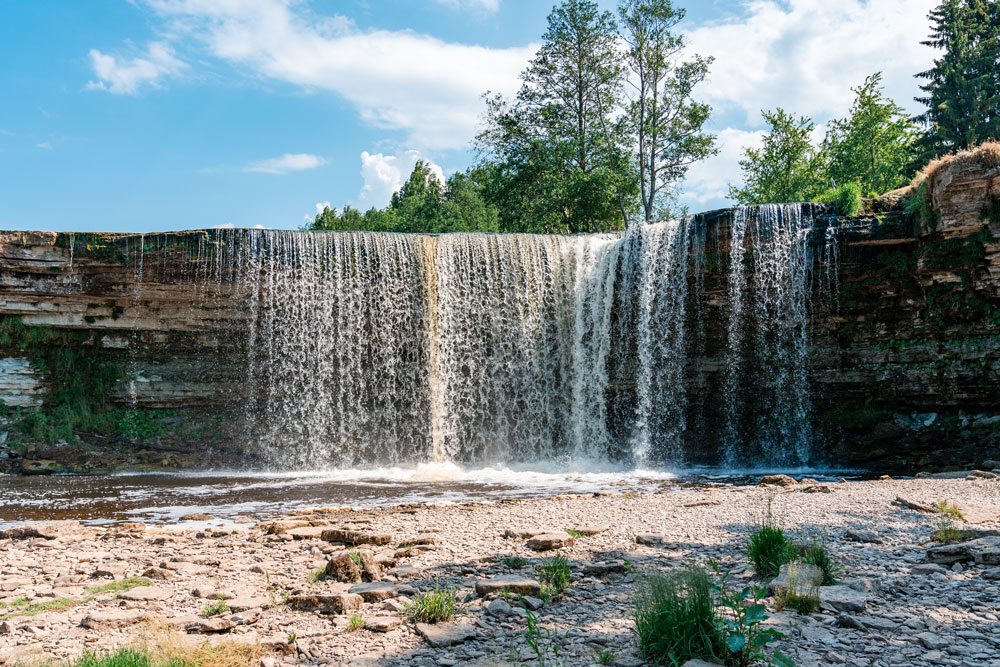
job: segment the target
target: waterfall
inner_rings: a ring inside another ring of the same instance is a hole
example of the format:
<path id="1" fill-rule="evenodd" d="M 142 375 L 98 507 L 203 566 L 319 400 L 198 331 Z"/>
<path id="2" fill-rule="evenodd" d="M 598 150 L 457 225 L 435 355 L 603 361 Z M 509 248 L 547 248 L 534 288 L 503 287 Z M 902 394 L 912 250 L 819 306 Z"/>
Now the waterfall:
<path id="1" fill-rule="evenodd" d="M 208 270 L 195 271 L 206 282 L 229 286 L 247 308 L 247 328 L 238 333 L 246 355 L 243 408 L 249 453 L 277 468 L 401 465 L 427 461 L 470 463 L 553 461 L 585 467 L 602 463 L 682 467 L 706 432 L 722 440 L 720 461 L 734 466 L 750 460 L 771 464 L 802 462 L 811 457 L 806 374 L 810 209 L 797 205 L 735 209 L 729 225 L 730 256 L 727 274 L 715 239 L 710 261 L 707 227 L 698 217 L 631 227 L 626 233 L 565 236 L 458 233 L 437 236 L 383 233 L 220 230 L 214 257 L 201 245 L 196 252 Z M 721 374 L 691 360 L 707 350 L 706 320 L 715 306 L 705 295 L 711 282 L 721 280 L 727 294 L 724 361 L 719 409 L 691 397 L 693 388 L 710 386 L 709 377 Z"/>

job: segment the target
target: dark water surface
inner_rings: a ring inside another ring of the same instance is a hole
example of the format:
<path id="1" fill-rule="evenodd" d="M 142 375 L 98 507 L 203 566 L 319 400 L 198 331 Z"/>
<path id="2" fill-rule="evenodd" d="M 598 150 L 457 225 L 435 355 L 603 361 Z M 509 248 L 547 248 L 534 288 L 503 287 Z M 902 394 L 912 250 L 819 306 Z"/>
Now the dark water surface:
<path id="1" fill-rule="evenodd" d="M 662 489 L 694 490 L 707 485 L 752 484 L 759 480 L 760 472 L 704 470 L 672 472 L 642 470 L 593 472 L 566 472 L 547 470 L 542 465 L 529 469 L 493 468 L 463 469 L 448 463 L 401 469 L 357 470 L 294 473 L 240 472 L 161 473 L 86 475 L 64 475 L 41 477 L 0 476 L 0 527 L 28 520 L 75 519 L 96 524 L 138 520 L 154 524 L 176 523 L 186 514 L 202 513 L 212 515 L 217 520 L 185 524 L 230 525 L 239 517 L 264 518 L 287 514 L 306 507 L 333 506 L 373 507 L 412 502 L 455 502 L 475 499 L 495 500 L 507 497 L 534 498 L 564 493 L 613 492 L 650 492 Z M 840 478 L 842 471 L 783 471 L 823 479 Z"/>

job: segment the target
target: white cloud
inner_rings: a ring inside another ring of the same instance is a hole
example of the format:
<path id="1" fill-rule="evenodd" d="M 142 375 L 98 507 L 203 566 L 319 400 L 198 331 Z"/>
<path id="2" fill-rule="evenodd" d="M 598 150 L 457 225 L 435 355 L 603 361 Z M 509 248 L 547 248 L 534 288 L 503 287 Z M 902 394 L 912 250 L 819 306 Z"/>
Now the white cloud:
<path id="1" fill-rule="evenodd" d="M 98 80 L 88 82 L 87 88 L 103 90 L 116 94 L 135 94 L 145 83 L 156 87 L 161 77 L 177 75 L 187 65 L 175 57 L 173 47 L 163 42 L 151 42 L 148 47 L 146 56 L 128 59 L 118 56 L 105 54 L 96 49 L 91 49 L 89 54 L 93 68 Z"/>
<path id="2" fill-rule="evenodd" d="M 213 229 L 234 229 L 235 227 L 234 223 L 230 222 L 228 222 L 210 227 Z M 249 229 L 270 229 L 264 226 L 258 223 Z"/>
<path id="3" fill-rule="evenodd" d="M 939 0 L 793 0 L 751 0 L 742 16 L 701 26 L 687 35 L 692 51 L 716 57 L 703 92 L 709 102 L 724 110 L 730 107 L 744 111 L 749 126 L 761 126 L 760 110 L 781 106 L 791 112 L 813 116 L 817 121 L 846 114 L 853 97 L 850 88 L 860 85 L 868 74 L 883 71 L 887 94 L 912 112 L 920 107 L 911 99 L 919 92 L 913 75 L 931 65 L 933 50 L 920 44 L 930 29 L 926 16 Z"/>
<path id="4" fill-rule="evenodd" d="M 316 216 L 321 214 L 327 208 L 334 209 L 329 201 L 324 201 L 322 202 L 317 202 L 315 205 L 315 214 L 311 215 L 305 215 L 303 219 L 307 222 L 313 222 Z"/>
<path id="5" fill-rule="evenodd" d="M 434 0 L 439 4 L 444 5 L 451 8 L 465 10 L 476 10 L 493 13 L 499 10 L 500 0 Z"/>
<path id="6" fill-rule="evenodd" d="M 509 94 L 517 90 L 519 74 L 535 51 L 534 46 L 500 49 L 453 43 L 410 31 L 360 30 L 344 17 L 322 17 L 311 12 L 305 4 L 292 0 L 145 0 L 156 12 L 170 22 L 169 33 L 193 38 L 204 44 L 213 55 L 267 77 L 309 89 L 332 90 L 352 103 L 365 122 L 376 127 L 406 132 L 408 145 L 433 149 L 466 148 L 477 130 L 482 109 L 481 94 L 487 90 Z M 490 7 L 496 0 L 476 0 L 475 4 Z"/>
<path id="7" fill-rule="evenodd" d="M 411 173 L 417 161 L 421 159 L 421 154 L 415 150 L 409 150 L 397 155 L 371 154 L 366 151 L 361 153 L 361 175 L 365 181 L 356 203 L 358 208 L 365 210 L 373 206 L 381 208 L 388 204 L 393 193 L 400 189 Z M 435 176 L 443 183 L 445 179 L 442 167 L 424 159 Z"/>
<path id="8" fill-rule="evenodd" d="M 761 146 L 765 131 L 747 131 L 730 127 L 717 133 L 719 154 L 710 158 L 694 164 L 690 168 L 683 186 L 682 198 L 686 201 L 702 205 L 710 201 L 726 198 L 729 185 L 741 183 L 740 169 L 738 162 L 745 148 Z"/>
<path id="9" fill-rule="evenodd" d="M 51 150 L 53 147 L 51 143 L 49 142 L 43 142 L 35 144 L 37 145 L 34 146 L 39 149 L 46 150 Z"/>
<path id="10" fill-rule="evenodd" d="M 325 165 L 327 161 L 318 155 L 304 154 L 285 154 L 279 157 L 256 161 L 245 167 L 242 171 L 249 172 L 272 174 L 285 174 L 291 172 L 313 169 Z"/>

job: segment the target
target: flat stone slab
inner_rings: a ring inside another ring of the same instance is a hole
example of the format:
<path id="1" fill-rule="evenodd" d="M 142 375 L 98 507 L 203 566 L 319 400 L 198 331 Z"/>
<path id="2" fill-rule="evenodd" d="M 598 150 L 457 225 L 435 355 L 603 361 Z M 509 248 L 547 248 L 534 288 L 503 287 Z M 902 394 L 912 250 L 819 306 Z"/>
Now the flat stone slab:
<path id="1" fill-rule="evenodd" d="M 847 539 L 853 541 L 863 543 L 882 544 L 883 540 L 875 533 L 871 531 L 861 530 L 852 530 L 848 529 L 846 532 Z"/>
<path id="2" fill-rule="evenodd" d="M 399 565 L 388 572 L 400 580 L 407 579 L 422 578 L 424 575 L 424 571 L 420 568 L 410 565 Z"/>
<path id="3" fill-rule="evenodd" d="M 147 617 L 146 613 L 141 610 L 113 610 L 104 612 L 93 612 L 84 617 L 80 622 L 81 627 L 92 629 L 122 627 L 145 621 Z"/>
<path id="4" fill-rule="evenodd" d="M 866 606 L 866 598 L 865 594 L 846 585 L 839 585 L 835 586 L 828 586 L 819 588 L 819 595 L 821 607 L 835 611 L 851 613 L 863 611 Z"/>
<path id="5" fill-rule="evenodd" d="M 218 617 L 214 617 L 196 621 L 191 623 L 186 626 L 187 633 L 200 633 L 204 634 L 224 632 L 228 631 L 235 627 L 235 623 L 229 619 Z"/>
<path id="6" fill-rule="evenodd" d="M 325 541 L 334 542 L 339 542 L 355 546 L 363 544 L 382 545 L 388 545 L 392 540 L 392 535 L 366 533 L 358 531 L 343 529 L 326 529 L 321 532 L 321 539 Z"/>
<path id="7" fill-rule="evenodd" d="M 482 597 L 505 590 L 514 593 L 519 593 L 523 595 L 530 595 L 535 596 L 539 595 L 541 587 L 539 582 L 531 579 L 516 575 L 500 575 L 487 580 L 481 580 L 476 583 L 475 587 L 476 593 Z"/>
<path id="8" fill-rule="evenodd" d="M 349 589 L 349 593 L 360 595 L 365 601 L 370 603 L 379 602 L 392 598 L 397 597 L 399 593 L 397 587 L 393 583 L 387 582 L 374 582 L 368 583 L 356 584 Z"/>
<path id="9" fill-rule="evenodd" d="M 572 547 L 575 543 L 575 539 L 567 533 L 563 531 L 556 531 L 558 532 L 545 533 L 535 536 L 527 541 L 526 546 L 531 549 L 538 551 L 543 551 L 554 550 L 567 547 Z"/>
<path id="10" fill-rule="evenodd" d="M 596 535 L 607 531 L 609 527 L 605 526 L 586 526 L 574 528 L 574 530 L 588 537 Z"/>
<path id="11" fill-rule="evenodd" d="M 304 526 L 302 527 L 297 527 L 286 530 L 284 534 L 291 536 L 295 540 L 317 539 L 321 539 L 323 532 L 327 529 L 323 526 Z"/>
<path id="12" fill-rule="evenodd" d="M 172 596 L 174 591 L 168 588 L 153 586 L 139 587 L 121 592 L 117 595 L 121 599 L 132 601 L 157 601 L 164 600 Z"/>
<path id="13" fill-rule="evenodd" d="M 665 536 L 661 534 L 638 534 L 635 539 L 636 543 L 648 546 L 658 546 L 664 542 Z"/>
<path id="14" fill-rule="evenodd" d="M 926 553 L 928 562 L 940 564 L 949 564 L 973 561 L 980 564 L 991 565 L 1000 565 L 1000 536 L 990 536 L 952 544 L 947 544 L 929 548 Z"/>
<path id="15" fill-rule="evenodd" d="M 624 573 L 628 571 L 628 564 L 623 560 L 614 560 L 610 561 L 595 562 L 584 565 L 583 570 L 584 574 L 590 576 L 602 577 L 615 573 Z"/>
<path id="16" fill-rule="evenodd" d="M 466 621 L 461 622 L 432 624 L 417 623 L 414 629 L 434 648 L 442 648 L 462 643 L 475 638 L 477 634 L 472 624 Z"/>
<path id="17" fill-rule="evenodd" d="M 405 623 L 405 619 L 398 616 L 378 616 L 365 619 L 365 627 L 370 630 L 377 632 L 387 632 Z"/>
<path id="18" fill-rule="evenodd" d="M 508 529 L 504 531 L 503 536 L 505 538 L 528 539 L 546 533 L 547 531 L 543 529 L 532 529 Z"/>

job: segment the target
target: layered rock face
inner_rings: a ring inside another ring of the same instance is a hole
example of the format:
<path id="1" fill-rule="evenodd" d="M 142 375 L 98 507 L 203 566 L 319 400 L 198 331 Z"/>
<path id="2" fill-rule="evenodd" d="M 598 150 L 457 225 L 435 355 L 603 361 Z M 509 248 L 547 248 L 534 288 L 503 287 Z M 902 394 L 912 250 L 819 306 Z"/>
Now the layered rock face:
<path id="1" fill-rule="evenodd" d="M 248 373 L 253 342 L 247 333 L 258 314 L 245 284 L 267 287 L 266 270 L 245 259 L 254 249 L 234 246 L 237 236 L 211 230 L 170 234 L 128 235 L 7 232 L 0 234 L 0 390 L 8 425 L 0 468 L 17 471 L 155 466 L 223 465 L 247 460 L 246 421 L 261 369 Z M 882 212 L 849 219 L 818 211 L 810 245 L 825 262 L 810 269 L 806 372 L 816 462 L 889 468 L 963 465 L 1000 457 L 1000 390 L 1000 214 L 991 213 L 999 186 L 997 165 L 955 162 L 934 174 L 927 189 L 933 214 L 923 218 L 890 201 Z M 688 339 L 684 367 L 687 460 L 692 463 L 718 463 L 721 425 L 703 415 L 724 413 L 727 393 L 733 256 L 729 244 L 737 212 L 725 211 L 696 217 L 705 228 L 704 246 L 698 249 L 699 272 L 691 272 L 687 316 L 699 336 Z M 608 360 L 613 369 L 639 364 L 638 340 L 618 341 Z M 609 406 L 632 402 L 640 388 L 628 379 L 611 384 Z M 608 424 L 615 437 L 628 438 L 627 427 L 612 409 Z"/>

